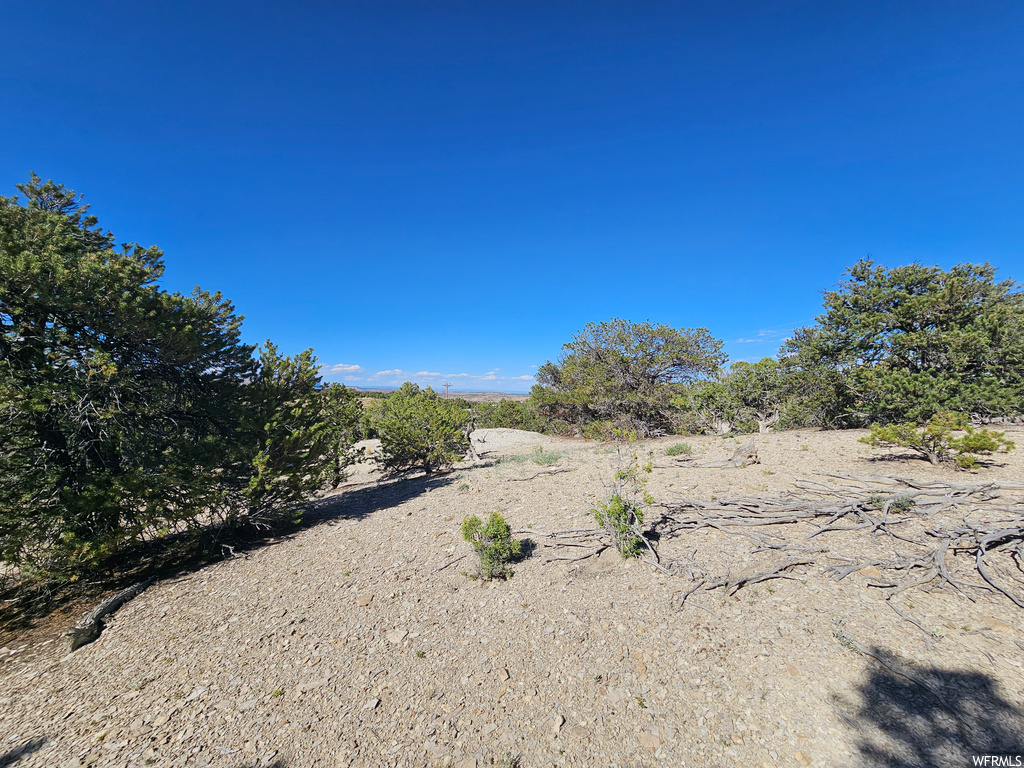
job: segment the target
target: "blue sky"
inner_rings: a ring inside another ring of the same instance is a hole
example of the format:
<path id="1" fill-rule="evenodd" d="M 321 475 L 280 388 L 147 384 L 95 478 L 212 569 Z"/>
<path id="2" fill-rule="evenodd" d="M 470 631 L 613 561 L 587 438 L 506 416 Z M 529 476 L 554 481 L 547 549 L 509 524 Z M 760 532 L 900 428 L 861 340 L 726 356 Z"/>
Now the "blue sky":
<path id="1" fill-rule="evenodd" d="M 398 3 L 380 2 L 183 2 L 4 3 L 0 34 L 0 193 L 8 194 L 33 171 L 79 190 L 116 237 L 166 249 L 167 288 L 222 290 L 244 315 L 247 341 L 272 339 L 290 353 L 314 346 L 328 378 L 364 386 L 413 380 L 463 389 L 529 390 L 533 372 L 588 322 L 620 317 L 711 329 L 735 360 L 773 354 L 792 327 L 813 321 L 822 295 L 854 261 L 869 254 L 883 264 L 991 261 L 1004 277 L 1024 279 L 1024 4 L 1017 2 Z"/>

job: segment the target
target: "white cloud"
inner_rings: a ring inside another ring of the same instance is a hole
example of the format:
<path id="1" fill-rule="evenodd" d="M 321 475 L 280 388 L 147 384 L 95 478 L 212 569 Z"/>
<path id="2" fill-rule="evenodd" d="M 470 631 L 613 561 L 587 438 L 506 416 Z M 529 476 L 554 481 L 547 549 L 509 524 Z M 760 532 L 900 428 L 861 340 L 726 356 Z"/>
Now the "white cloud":
<path id="1" fill-rule="evenodd" d="M 324 372 L 328 374 L 353 373 L 363 372 L 363 368 L 358 365 L 340 364 L 327 365 L 320 367 Z"/>
<path id="2" fill-rule="evenodd" d="M 755 343 L 775 341 L 790 331 L 786 331 L 767 329 L 759 330 L 753 338 L 742 338 L 736 339 L 731 343 Z"/>
<path id="3" fill-rule="evenodd" d="M 500 368 L 491 369 L 484 373 L 452 372 L 445 373 L 437 371 L 423 370 L 414 372 L 399 368 L 392 368 L 378 371 L 363 378 L 356 378 L 349 375 L 342 377 L 348 381 L 364 381 L 370 385 L 396 385 L 404 381 L 413 381 L 424 385 L 429 384 L 434 387 L 447 383 L 457 384 L 460 389 L 467 390 L 501 389 L 503 385 L 507 385 L 514 391 L 521 391 L 524 382 L 534 382 L 533 374 L 519 375 L 500 375 Z"/>

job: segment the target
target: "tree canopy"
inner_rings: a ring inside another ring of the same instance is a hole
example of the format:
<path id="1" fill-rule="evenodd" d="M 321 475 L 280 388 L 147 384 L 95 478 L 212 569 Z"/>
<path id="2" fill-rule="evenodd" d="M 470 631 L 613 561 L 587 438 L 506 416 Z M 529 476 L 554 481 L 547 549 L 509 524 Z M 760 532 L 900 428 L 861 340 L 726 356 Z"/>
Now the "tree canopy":
<path id="1" fill-rule="evenodd" d="M 698 378 L 712 376 L 725 361 L 722 344 L 704 328 L 690 329 L 613 319 L 599 324 L 590 323 L 564 346 L 558 363 L 547 362 L 538 370 L 536 386 L 532 394 L 533 401 L 545 414 L 582 426 L 590 421 L 618 419 L 645 435 L 672 428 L 672 396 L 679 386 Z"/>
<path id="2" fill-rule="evenodd" d="M 315 360 L 310 353 L 285 359 L 269 344 L 255 360 L 253 347 L 240 341 L 241 318 L 221 295 L 196 289 L 189 295 L 167 292 L 158 286 L 164 268 L 161 250 L 132 243 L 115 247 L 114 236 L 102 229 L 75 192 L 35 176 L 19 189 L 24 197 L 0 197 L 0 559 L 21 564 L 69 567 L 94 563 L 147 533 L 192 525 L 202 513 L 236 519 L 256 509 L 290 512 L 295 501 L 323 476 L 318 466 L 330 449 L 320 420 L 323 409 Z"/>
<path id="3" fill-rule="evenodd" d="M 797 330 L 782 350 L 783 363 L 793 371 L 822 371 L 822 378 L 834 384 L 833 405 L 853 423 L 872 421 L 925 421 L 938 412 L 959 411 L 984 416 L 1019 415 L 1024 401 L 1024 296 L 1013 281 L 996 281 L 994 268 L 987 264 L 960 264 L 949 270 L 915 264 L 889 269 L 864 259 L 848 270 L 848 278 L 824 296 L 824 311 L 813 326 Z"/>

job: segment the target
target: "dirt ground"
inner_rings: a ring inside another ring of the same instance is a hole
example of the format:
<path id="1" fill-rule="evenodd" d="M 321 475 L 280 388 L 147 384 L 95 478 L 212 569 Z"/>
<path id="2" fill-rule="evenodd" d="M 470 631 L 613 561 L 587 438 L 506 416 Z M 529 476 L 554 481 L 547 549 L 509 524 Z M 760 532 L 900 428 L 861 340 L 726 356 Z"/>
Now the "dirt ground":
<path id="1" fill-rule="evenodd" d="M 382 482 L 369 463 L 356 467 L 344 488 L 312 504 L 305 529 L 240 556 L 153 586 L 117 612 L 97 641 L 67 655 L 55 627 L 0 648 L 0 766 L 491 766 L 962 766 L 975 754 L 1024 754 L 1024 611 L 993 591 L 924 585 L 887 601 L 870 569 L 836 581 L 823 570 L 844 558 L 892 556 L 914 550 L 914 543 L 856 530 L 812 538 L 798 526 L 793 539 L 814 543 L 813 561 L 778 579 L 737 590 L 697 591 L 678 609 L 691 580 L 608 552 L 576 562 L 548 560 L 578 551 L 544 546 L 543 532 L 594 527 L 589 506 L 605 497 L 617 462 L 613 446 L 508 430 L 475 432 L 481 458 L 444 475 Z M 649 440 L 638 447 L 640 458 L 655 461 L 649 488 L 658 503 L 743 496 L 765 498 L 792 492 L 799 477 L 837 483 L 820 472 L 964 481 L 1024 480 L 1024 427 L 1009 428 L 1020 449 L 974 472 L 959 472 L 857 443 L 863 432 L 796 431 L 756 436 L 760 463 L 739 470 L 677 466 L 664 452 L 681 438 Z M 729 530 L 705 529 L 660 539 L 662 562 L 685 561 L 712 575 L 768 569 L 780 557 Z M 535 547 L 507 582 L 474 580 L 476 556 L 458 533 L 463 517 L 497 510 Z M 701 460 L 725 459 L 737 444 L 733 438 L 684 437 Z M 966 582 L 980 582 L 970 558 L 952 551 L 950 565 Z M 1024 492 L 1004 492 L 1007 505 L 1020 504 Z M 536 446 L 559 457 L 537 462 Z M 648 519 L 667 511 L 655 505 Z"/>

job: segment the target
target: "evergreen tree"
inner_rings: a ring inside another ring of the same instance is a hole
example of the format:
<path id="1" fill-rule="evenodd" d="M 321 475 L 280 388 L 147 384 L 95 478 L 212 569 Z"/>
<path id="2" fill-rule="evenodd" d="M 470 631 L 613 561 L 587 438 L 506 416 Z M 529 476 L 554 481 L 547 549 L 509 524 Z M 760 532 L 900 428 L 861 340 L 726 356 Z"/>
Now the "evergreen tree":
<path id="1" fill-rule="evenodd" d="M 864 259 L 848 271 L 849 278 L 824 296 L 824 312 L 813 327 L 798 329 L 783 350 L 783 363 L 793 370 L 820 376 L 842 416 L 854 423 L 907 421 L 922 422 L 943 411 L 959 411 L 989 417 L 1024 413 L 1024 296 L 1012 281 L 997 281 L 991 265 L 960 264 L 947 271 L 915 264 L 888 269 Z"/>

